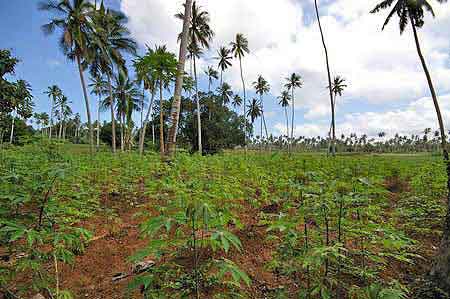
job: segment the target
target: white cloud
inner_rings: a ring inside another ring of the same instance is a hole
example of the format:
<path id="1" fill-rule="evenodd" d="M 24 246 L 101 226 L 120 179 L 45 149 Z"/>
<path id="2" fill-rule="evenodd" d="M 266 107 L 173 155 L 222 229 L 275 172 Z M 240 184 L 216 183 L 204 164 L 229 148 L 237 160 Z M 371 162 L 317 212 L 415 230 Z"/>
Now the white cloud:
<path id="1" fill-rule="evenodd" d="M 200 68 L 217 62 L 211 59 L 219 46 L 229 44 L 236 33 L 241 32 L 249 38 L 251 54 L 245 57 L 243 65 L 248 90 L 258 74 L 262 74 L 271 83 L 273 96 L 277 96 L 283 87 L 285 77 L 294 71 L 302 74 L 305 82 L 304 87 L 296 92 L 296 107 L 305 114 L 297 119 L 315 123 L 302 125 L 299 129 L 314 133 L 318 131 L 318 123 L 327 123 L 330 112 L 328 95 L 326 89 L 327 81 L 323 50 L 317 24 L 313 16 L 313 1 L 304 2 L 291 0 L 198 0 L 199 4 L 210 12 L 211 24 L 216 33 L 211 52 L 206 54 L 208 58 L 200 63 Z M 428 94 L 428 87 L 416 51 L 412 34 L 409 28 L 400 37 L 397 18 L 393 18 L 388 27 L 382 32 L 381 27 L 388 12 L 374 15 L 368 13 L 379 0 L 334 0 L 321 2 L 321 13 L 333 74 L 340 74 L 347 79 L 349 86 L 339 104 L 365 103 L 389 106 L 396 103 L 409 107 L 404 111 L 393 111 L 393 118 L 412 109 L 408 104 Z M 172 51 L 177 52 L 177 36 L 182 24 L 172 16 L 182 8 L 183 0 L 121 0 L 121 8 L 130 17 L 130 29 L 141 44 L 166 43 Z M 450 5 L 440 5 L 435 2 L 437 17 L 433 20 L 427 16 L 425 27 L 419 31 L 423 47 L 438 93 L 442 94 L 450 91 L 450 38 Z M 346 123 L 356 123 L 350 129 L 360 129 L 372 132 L 387 123 L 386 113 L 345 114 Z M 237 90 L 241 90 L 241 84 L 238 64 L 235 60 L 233 67 L 223 77 Z M 420 120 L 429 121 L 419 116 Z"/>

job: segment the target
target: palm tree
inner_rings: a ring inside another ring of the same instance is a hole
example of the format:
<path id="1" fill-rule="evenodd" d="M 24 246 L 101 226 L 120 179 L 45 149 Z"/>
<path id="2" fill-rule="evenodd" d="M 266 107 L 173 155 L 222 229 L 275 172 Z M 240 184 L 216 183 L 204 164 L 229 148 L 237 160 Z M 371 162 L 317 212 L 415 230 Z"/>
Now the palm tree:
<path id="1" fill-rule="evenodd" d="M 290 138 L 292 143 L 294 139 L 294 128 L 295 108 L 295 90 L 296 88 L 300 88 L 303 86 L 303 82 L 301 76 L 295 73 L 292 73 L 291 76 L 285 79 L 288 82 L 285 84 L 285 88 L 289 91 L 291 91 L 292 107 L 291 128 L 291 134 Z"/>
<path id="2" fill-rule="evenodd" d="M 233 107 L 236 108 L 241 106 L 243 101 L 242 102 L 242 98 L 237 94 L 235 95 L 234 96 L 232 102 Z"/>
<path id="3" fill-rule="evenodd" d="M 218 79 L 218 72 L 213 67 L 209 66 L 205 72 L 205 74 L 208 78 L 208 91 L 210 94 L 211 90 L 211 86 L 213 82 L 213 81 Z"/>
<path id="4" fill-rule="evenodd" d="M 218 53 L 218 57 L 215 58 L 219 60 L 218 66 L 220 69 L 220 85 L 224 84 L 223 83 L 223 73 L 227 68 L 232 66 L 232 61 L 231 63 L 232 58 L 231 54 L 231 50 L 225 47 L 220 47 L 217 53 Z"/>
<path id="5" fill-rule="evenodd" d="M 82 64 L 82 60 L 88 58 L 88 44 L 92 30 L 92 23 L 91 16 L 94 9 L 93 5 L 87 0 L 60 0 L 57 2 L 50 0 L 39 3 L 39 9 L 53 13 L 55 17 L 51 19 L 49 23 L 42 26 L 44 34 L 48 35 L 54 33 L 57 28 L 61 31 L 61 36 L 59 40 L 60 47 L 65 55 L 71 60 L 76 60 L 77 64 L 84 97 L 86 109 L 87 119 L 89 130 L 89 138 L 91 153 L 93 153 L 94 139 L 90 110 L 89 100 L 83 72 L 84 68 Z"/>
<path id="6" fill-rule="evenodd" d="M 172 104 L 171 126 L 169 130 L 168 143 L 168 149 L 167 153 L 169 157 L 175 153 L 176 145 L 177 132 L 179 123 L 179 119 L 181 107 L 181 96 L 183 84 L 184 75 L 185 71 L 185 66 L 187 50 L 189 42 L 189 31 L 192 9 L 192 0 L 186 0 L 185 5 L 184 3 L 185 10 L 183 22 L 183 27 L 180 42 L 179 59 L 177 68 L 175 88 L 174 94 L 174 98 Z"/>
<path id="7" fill-rule="evenodd" d="M 251 102 L 248 106 L 247 108 L 248 108 L 247 114 L 246 116 L 250 118 L 252 125 L 253 125 L 256 119 L 261 116 L 261 109 L 260 104 L 259 104 L 257 99 L 255 98 L 253 98 Z"/>
<path id="8" fill-rule="evenodd" d="M 285 90 L 286 91 L 282 91 L 281 96 L 278 97 L 279 101 L 279 104 L 284 108 L 286 121 L 286 137 L 289 138 L 289 120 L 287 108 L 289 105 L 290 100 L 291 102 L 291 97 L 289 93 L 289 91 Z"/>
<path id="9" fill-rule="evenodd" d="M 203 53 L 202 49 L 204 48 L 209 49 L 210 45 L 208 44 L 213 40 L 214 33 L 209 24 L 210 20 L 209 14 L 207 11 L 203 11 L 197 5 L 195 0 L 192 5 L 192 12 L 190 20 L 188 36 L 189 36 L 189 43 L 188 50 L 193 60 L 195 88 L 196 92 L 197 114 L 198 136 L 199 153 L 202 154 L 202 141 L 200 100 L 198 90 L 198 83 L 196 61 Z M 184 21 L 185 18 L 184 13 L 180 13 L 175 16 Z M 181 40 L 183 34 L 180 34 L 179 39 Z"/>
<path id="10" fill-rule="evenodd" d="M 319 28 L 320 32 L 325 55 L 326 64 L 328 80 L 328 87 L 330 99 L 332 124 L 332 153 L 333 157 L 335 154 L 336 148 L 336 144 L 335 125 L 334 127 L 335 121 L 335 113 L 333 101 L 332 83 L 331 78 L 331 74 L 327 48 L 321 23 L 320 18 L 317 0 L 314 0 L 315 6 L 315 10 Z"/>
<path id="11" fill-rule="evenodd" d="M 60 139 L 62 139 L 63 135 L 63 130 L 64 126 L 65 118 L 67 115 L 72 113 L 70 107 L 69 108 L 69 103 L 71 103 L 68 98 L 64 95 L 62 95 L 59 100 L 58 104 L 59 108 L 59 117 L 60 121 L 58 137 Z"/>
<path id="12" fill-rule="evenodd" d="M 56 85 L 54 85 L 49 87 L 48 87 L 44 94 L 48 95 L 49 98 L 51 98 L 51 104 L 50 119 L 49 138 L 51 141 L 52 136 L 53 118 L 55 106 L 57 102 L 58 99 L 62 96 L 62 92 L 60 88 Z"/>
<path id="13" fill-rule="evenodd" d="M 114 108 L 115 108 L 112 84 L 112 79 L 114 76 L 114 66 L 116 66 L 117 72 L 121 72 L 126 73 L 125 62 L 123 55 L 124 53 L 135 54 L 137 45 L 130 37 L 130 32 L 125 26 L 127 19 L 124 14 L 110 9 L 106 9 L 102 2 L 98 10 L 95 11 L 94 18 L 94 32 L 91 36 L 91 43 L 90 47 L 91 73 L 94 77 L 98 76 L 105 75 L 107 79 L 107 84 L 109 93 L 109 97 L 113 102 L 109 105 L 110 107 L 112 130 L 112 152 L 116 153 L 116 134 Z"/>
<path id="14" fill-rule="evenodd" d="M 33 97 L 31 93 L 31 87 L 29 83 L 23 80 L 19 80 L 14 83 L 14 95 L 11 100 L 12 104 L 12 117 L 10 137 L 10 144 L 12 144 L 14 139 L 15 119 L 17 116 L 21 116 L 22 118 L 26 119 L 32 116 L 32 109 L 34 105 L 32 101 Z"/>
<path id="15" fill-rule="evenodd" d="M 102 102 L 102 96 L 106 94 L 107 92 L 107 87 L 108 83 L 100 76 L 96 76 L 92 78 L 91 79 L 91 84 L 90 82 L 89 86 L 91 89 L 91 94 L 95 94 L 98 98 L 97 111 L 97 138 L 96 143 L 97 151 L 99 150 L 100 142 L 100 110 Z"/>
<path id="16" fill-rule="evenodd" d="M 424 22 L 424 14 L 425 10 L 431 13 L 434 18 L 435 15 L 433 9 L 428 0 L 413 1 L 409 0 L 384 0 L 373 9 L 370 13 L 377 13 L 385 9 L 389 8 L 395 3 L 394 7 L 390 12 L 385 21 L 382 28 L 384 29 L 395 13 L 399 18 L 399 24 L 400 34 L 402 34 L 410 22 L 416 46 L 416 49 L 424 71 L 432 98 L 438 121 L 440 132 L 442 150 L 447 173 L 447 187 L 448 191 L 447 198 L 447 210 L 441 243 L 438 256 L 431 270 L 431 275 L 439 286 L 445 290 L 450 292 L 450 279 L 449 275 L 450 271 L 449 267 L 450 263 L 450 163 L 448 151 L 444 124 L 436 92 L 424 57 L 420 45 L 417 29 L 423 28 Z M 446 0 L 436 0 L 440 3 L 448 2 Z"/>
<path id="17" fill-rule="evenodd" d="M 261 139 L 262 137 L 262 130 L 264 124 L 265 134 L 266 132 L 266 138 L 269 138 L 268 134 L 267 127 L 264 115 L 264 107 L 263 96 L 269 92 L 270 90 L 270 86 L 268 82 L 260 75 L 259 75 L 257 79 L 257 81 L 253 82 L 254 87 L 256 91 L 260 98 L 259 102 L 260 102 L 262 118 L 261 116 Z"/>
<path id="18" fill-rule="evenodd" d="M 342 94 L 344 90 L 347 86 L 345 83 L 346 80 L 342 77 L 338 75 L 336 76 L 335 76 L 333 80 L 331 90 L 332 88 L 333 95 L 332 108 L 335 112 L 337 96 L 339 96 L 338 95 L 342 97 Z M 330 127 L 330 133 L 335 131 L 336 126 L 334 118 L 332 118 L 332 121 Z M 334 152 L 336 152 L 336 144 L 334 144 Z M 329 88 L 328 86 L 327 89 Z"/>
<path id="19" fill-rule="evenodd" d="M 236 36 L 235 41 L 234 41 L 230 43 L 231 47 L 231 51 L 234 55 L 234 57 L 239 59 L 240 67 L 241 81 L 242 79 L 243 95 L 244 117 L 246 117 L 246 91 L 245 82 L 243 74 L 242 63 L 242 59 L 246 54 L 250 53 L 249 47 L 248 45 L 248 41 L 244 36 L 243 34 L 239 33 Z M 247 136 L 245 132 L 244 137 L 244 142 L 245 148 L 247 148 L 246 141 Z M 246 133 L 246 129 L 247 121 L 245 121 L 244 126 L 244 130 Z"/>
<path id="20" fill-rule="evenodd" d="M 230 85 L 229 84 L 225 82 L 219 87 L 217 91 L 220 97 L 221 97 L 222 103 L 224 105 L 228 104 L 230 102 L 232 95 L 233 97 L 233 92 Z"/>

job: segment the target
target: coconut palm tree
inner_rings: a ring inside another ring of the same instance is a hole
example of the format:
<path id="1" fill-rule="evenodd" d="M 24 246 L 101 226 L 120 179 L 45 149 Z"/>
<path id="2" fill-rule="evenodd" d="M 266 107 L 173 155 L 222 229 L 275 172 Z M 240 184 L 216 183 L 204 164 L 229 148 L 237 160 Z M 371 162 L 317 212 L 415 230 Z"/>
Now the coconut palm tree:
<path id="1" fill-rule="evenodd" d="M 220 70 L 220 85 L 224 84 L 223 83 L 223 74 L 224 72 L 227 68 L 232 66 L 232 61 L 231 63 L 232 58 L 231 54 L 231 50 L 225 47 L 220 47 L 218 51 L 218 55 L 215 59 L 219 59 L 218 66 Z"/>
<path id="2" fill-rule="evenodd" d="M 315 8 L 316 15 L 320 33 L 321 35 L 322 44 L 324 49 L 326 64 L 328 80 L 328 87 L 330 99 L 331 111 L 331 121 L 333 125 L 332 126 L 333 130 L 332 131 L 332 153 L 333 157 L 335 154 L 336 146 L 335 125 L 334 127 L 335 121 L 335 112 L 333 102 L 333 96 L 332 87 L 331 74 L 329 61 L 328 52 L 320 19 L 320 18 L 317 0 L 314 0 Z"/>
<path id="3" fill-rule="evenodd" d="M 269 92 L 270 90 L 270 86 L 268 82 L 260 75 L 259 75 L 257 79 L 257 81 L 253 82 L 253 85 L 256 91 L 260 98 L 259 100 L 261 109 L 261 116 L 262 114 L 261 121 L 261 139 L 263 134 L 262 129 L 263 131 L 263 124 L 264 126 L 265 131 L 266 135 L 266 138 L 269 138 L 268 134 L 267 127 L 264 115 L 264 105 L 263 96 Z"/>
<path id="4" fill-rule="evenodd" d="M 60 120 L 58 138 L 61 139 L 62 139 L 63 135 L 63 130 L 65 119 L 65 117 L 69 114 L 71 114 L 71 110 L 69 106 L 70 102 L 71 103 L 68 98 L 64 95 L 62 95 L 59 99 L 58 103 L 59 111 L 59 118 Z"/>
<path id="5" fill-rule="evenodd" d="M 13 84 L 14 88 L 13 97 L 11 98 L 12 110 L 12 117 L 10 137 L 10 144 L 12 144 L 14 138 L 15 120 L 17 116 L 19 116 L 26 119 L 32 116 L 32 110 L 34 105 L 32 101 L 33 97 L 31 93 L 31 87 L 29 83 L 23 80 L 19 80 Z"/>
<path id="6" fill-rule="evenodd" d="M 232 102 L 233 107 L 236 108 L 241 106 L 243 101 L 242 102 L 242 98 L 237 94 L 235 95 L 234 96 Z"/>
<path id="7" fill-rule="evenodd" d="M 333 93 L 333 97 L 332 106 L 333 111 L 335 111 L 336 105 L 337 96 L 342 96 L 342 94 L 344 90 L 347 86 L 345 83 L 346 80 L 342 77 L 338 75 L 333 78 L 332 86 L 331 89 Z M 334 130 L 335 133 L 336 125 L 333 117 L 330 126 L 330 136 Z M 334 153 L 336 150 L 335 151 L 336 144 L 334 144 L 334 146 Z M 327 89 L 329 88 L 328 86 Z"/>
<path id="8" fill-rule="evenodd" d="M 244 77 L 243 72 L 242 63 L 242 59 L 246 54 L 250 53 L 249 47 L 248 45 L 248 41 L 243 34 L 239 33 L 236 36 L 235 41 L 234 41 L 230 43 L 231 47 L 231 51 L 234 55 L 234 57 L 239 59 L 241 79 L 242 80 L 243 94 L 244 117 L 246 117 L 246 90 Z M 246 139 L 247 137 L 245 133 L 244 136 L 244 144 L 246 149 Z M 244 131 L 247 132 L 246 128 L 247 122 L 246 120 L 244 126 Z"/>
<path id="9" fill-rule="evenodd" d="M 211 86 L 214 81 L 214 80 L 218 80 L 218 72 L 213 67 L 209 66 L 205 72 L 205 74 L 208 78 L 208 91 L 210 94 L 211 90 Z"/>
<path id="10" fill-rule="evenodd" d="M 417 52 L 426 77 L 438 120 L 444 161 L 446 165 L 448 194 L 447 195 L 447 210 L 440 249 L 435 263 L 432 268 L 431 275 L 439 286 L 445 290 L 450 291 L 450 196 L 450 163 L 444 124 L 437 95 L 433 83 L 431 76 L 422 51 L 417 30 L 423 27 L 424 21 L 425 11 L 429 11 L 434 18 L 434 11 L 428 0 L 384 0 L 373 9 L 370 13 L 377 13 L 392 6 L 393 8 L 388 15 L 383 25 L 382 29 L 384 29 L 394 15 L 399 16 L 399 24 L 400 34 L 402 34 L 409 23 L 411 26 Z M 446 0 L 436 0 L 440 3 L 448 2 Z"/>
<path id="11" fill-rule="evenodd" d="M 130 32 L 125 26 L 127 19 L 125 15 L 119 12 L 105 8 L 102 1 L 100 6 L 95 12 L 93 16 L 94 31 L 91 37 L 90 51 L 89 51 L 91 63 L 91 73 L 94 77 L 104 75 L 107 79 L 109 96 L 110 100 L 114 101 L 112 83 L 114 75 L 114 68 L 119 72 L 126 73 L 125 62 L 123 55 L 127 53 L 134 55 L 137 47 L 136 42 L 130 38 Z M 112 128 L 112 152 L 116 153 L 116 136 L 115 119 L 114 110 L 115 104 L 114 102 L 109 105 L 110 108 Z"/>
<path id="12" fill-rule="evenodd" d="M 200 102 L 198 88 L 198 84 L 196 60 L 203 54 L 202 48 L 209 49 L 214 33 L 209 24 L 210 20 L 209 14 L 207 11 L 203 11 L 202 8 L 197 6 L 196 1 L 194 1 L 192 5 L 192 12 L 190 20 L 189 30 L 188 34 L 189 38 L 189 43 L 188 50 L 193 60 L 195 87 L 196 92 L 197 114 L 198 137 L 199 153 L 202 154 L 202 143 L 201 116 Z M 184 13 L 180 13 L 175 16 L 184 21 Z M 179 41 L 182 37 L 182 34 L 179 35 Z"/>
<path id="13" fill-rule="evenodd" d="M 180 42 L 179 59 L 177 67 L 175 88 L 171 111 L 172 111 L 171 120 L 171 127 L 169 128 L 168 145 L 167 155 L 170 156 L 175 153 L 176 145 L 177 132 L 179 123 L 179 119 L 181 108 L 181 96 L 182 92 L 183 82 L 185 71 L 185 66 L 187 50 L 189 42 L 189 30 L 192 11 L 192 0 L 186 0 L 184 6 L 185 10 L 183 22 L 183 27 L 181 35 Z"/>
<path id="14" fill-rule="evenodd" d="M 90 82 L 89 87 L 91 90 L 91 94 L 95 94 L 98 98 L 97 109 L 97 136 L 96 145 L 97 151 L 99 150 L 100 142 L 100 112 L 102 104 L 102 96 L 107 94 L 108 84 L 101 76 L 96 76 L 92 78 L 91 79 L 91 84 Z"/>
<path id="15" fill-rule="evenodd" d="M 248 108 L 247 114 L 246 116 L 250 118 L 252 125 L 253 125 L 256 119 L 261 116 L 261 108 L 259 103 L 257 99 L 255 98 L 253 98 L 247 108 Z"/>
<path id="16" fill-rule="evenodd" d="M 300 88 L 303 86 L 303 82 L 301 76 L 295 73 L 292 73 L 289 78 L 284 79 L 288 82 L 284 85 L 286 89 L 291 92 L 292 106 L 291 128 L 291 134 L 290 139 L 291 137 L 291 143 L 294 139 L 294 129 L 295 109 L 295 90 L 296 88 Z"/>
<path id="17" fill-rule="evenodd" d="M 229 84 L 225 82 L 219 87 L 217 91 L 222 100 L 222 104 L 225 105 L 229 103 L 233 94 L 233 92 L 230 85 Z"/>
<path id="18" fill-rule="evenodd" d="M 279 103 L 284 109 L 285 113 L 286 123 L 286 137 L 289 138 L 289 121 L 288 112 L 287 108 L 289 107 L 289 102 L 291 101 L 291 97 L 288 90 L 284 90 L 278 98 L 280 100 Z"/>
<path id="19" fill-rule="evenodd" d="M 55 106 L 57 102 L 58 98 L 62 96 L 62 92 L 60 88 L 56 85 L 54 85 L 49 87 L 48 87 L 44 94 L 48 95 L 48 96 L 51 100 L 50 122 L 49 134 L 49 138 L 51 141 L 52 136 L 53 118 Z"/>
<path id="20" fill-rule="evenodd" d="M 52 13 L 54 16 L 49 23 L 42 26 L 44 34 L 48 35 L 53 34 L 57 28 L 61 33 L 59 40 L 59 45 L 65 55 L 71 60 L 76 60 L 85 102 L 88 126 L 89 130 L 89 138 L 91 154 L 94 150 L 94 139 L 88 94 L 83 72 L 84 71 L 83 62 L 88 56 L 88 45 L 92 31 L 92 21 L 91 16 L 94 9 L 93 5 L 87 0 L 60 0 L 56 1 L 49 0 L 39 3 L 39 9 L 45 11 Z"/>

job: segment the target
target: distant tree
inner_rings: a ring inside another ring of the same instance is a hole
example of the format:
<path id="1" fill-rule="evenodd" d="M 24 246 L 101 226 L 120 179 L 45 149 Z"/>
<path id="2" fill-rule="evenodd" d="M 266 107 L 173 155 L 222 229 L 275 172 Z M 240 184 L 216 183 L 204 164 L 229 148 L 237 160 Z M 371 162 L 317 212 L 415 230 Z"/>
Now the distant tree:
<path id="1" fill-rule="evenodd" d="M 259 100 L 261 111 L 261 139 L 263 134 L 262 129 L 263 131 L 263 124 L 264 126 L 265 131 L 266 135 L 266 138 L 269 138 L 268 133 L 267 127 L 264 115 L 264 103 L 263 96 L 269 92 L 270 90 L 270 86 L 268 82 L 260 75 L 259 75 L 257 79 L 253 84 L 257 94 L 259 95 Z"/>
<path id="2" fill-rule="evenodd" d="M 286 137 L 289 138 L 289 120 L 287 108 L 289 107 L 289 102 L 291 101 L 291 97 L 289 93 L 289 91 L 285 90 L 283 92 L 282 90 L 281 96 L 278 97 L 279 101 L 279 104 L 284 108 L 286 121 L 286 128 L 287 132 L 286 133 Z"/>
<path id="3" fill-rule="evenodd" d="M 285 79 L 287 81 L 285 85 L 286 89 L 291 92 L 292 107 L 291 128 L 291 134 L 290 138 L 292 143 L 294 139 L 294 129 L 295 109 L 295 90 L 296 88 L 300 88 L 303 86 L 303 82 L 301 76 L 293 72 L 290 76 Z"/>
<path id="4" fill-rule="evenodd" d="M 218 79 L 218 72 L 213 67 L 209 66 L 205 72 L 205 74 L 208 78 L 208 92 L 211 92 L 211 86 L 214 81 Z"/>
<path id="5" fill-rule="evenodd" d="M 223 74 L 224 72 L 227 68 L 232 66 L 232 61 L 231 63 L 232 58 L 231 54 L 231 50 L 225 47 L 220 47 L 218 51 L 218 56 L 215 58 L 219 60 L 218 65 L 218 66 L 220 70 L 220 86 L 222 86 L 223 82 Z"/>
<path id="6" fill-rule="evenodd" d="M 55 107 L 57 104 L 58 99 L 62 96 L 62 92 L 60 88 L 56 85 L 53 85 L 48 87 L 44 94 L 49 95 L 47 96 L 51 99 L 51 103 L 50 118 L 49 139 L 51 140 L 52 136 L 53 118 L 54 112 Z"/>

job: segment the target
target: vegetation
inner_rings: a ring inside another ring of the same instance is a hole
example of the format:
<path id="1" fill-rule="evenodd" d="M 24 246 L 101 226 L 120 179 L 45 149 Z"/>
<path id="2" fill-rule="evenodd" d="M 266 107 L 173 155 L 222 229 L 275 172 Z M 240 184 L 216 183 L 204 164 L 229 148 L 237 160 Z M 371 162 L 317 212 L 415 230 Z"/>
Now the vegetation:
<path id="1" fill-rule="evenodd" d="M 410 23 L 420 62 L 426 77 L 438 120 L 439 130 L 425 129 L 420 134 L 387 136 L 384 131 L 375 136 L 351 134 L 336 136 L 336 105 L 350 83 L 332 71 L 317 0 L 314 6 L 324 51 L 331 111 L 330 129 L 321 136 L 301 136 L 296 127 L 296 111 L 305 82 L 301 74 L 293 72 L 285 78 L 278 101 L 284 112 L 286 135 L 274 136 L 266 124 L 268 95 L 275 84 L 260 75 L 251 81 L 255 97 L 251 96 L 245 79 L 243 61 L 251 52 L 246 34 L 238 32 L 228 45 L 212 50 L 214 31 L 209 13 L 195 1 L 185 0 L 184 10 L 174 16 L 184 24 L 178 38 L 180 48 L 178 57 L 164 45 L 147 46 L 141 54 L 127 27 L 127 17 L 102 2 L 82 0 L 49 0 L 38 4 L 39 9 L 50 14 L 50 21 L 41 27 L 46 35 L 59 32 L 59 47 L 68 59 L 76 62 L 86 111 L 85 122 L 75 110 L 81 106 L 54 82 L 43 92 L 49 99 L 49 111 L 35 111 L 31 86 L 24 79 L 12 80 L 19 61 L 10 50 L 0 50 L 0 289 L 5 298 L 30 298 L 35 295 L 56 299 L 81 298 L 236 298 L 344 298 L 355 299 L 450 298 L 450 166 L 448 142 L 438 98 L 421 47 L 418 32 L 424 25 L 425 12 L 435 15 L 429 0 L 383 0 L 370 13 L 391 9 L 382 28 L 397 14 L 401 34 Z M 226 72 L 238 60 L 242 90 L 233 90 Z M 91 116 L 89 94 L 96 97 L 96 121 Z M 201 65 L 212 57 L 217 65 Z"/>

